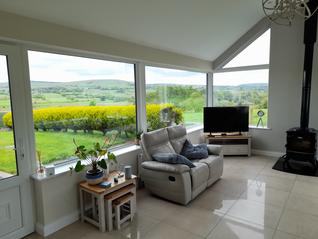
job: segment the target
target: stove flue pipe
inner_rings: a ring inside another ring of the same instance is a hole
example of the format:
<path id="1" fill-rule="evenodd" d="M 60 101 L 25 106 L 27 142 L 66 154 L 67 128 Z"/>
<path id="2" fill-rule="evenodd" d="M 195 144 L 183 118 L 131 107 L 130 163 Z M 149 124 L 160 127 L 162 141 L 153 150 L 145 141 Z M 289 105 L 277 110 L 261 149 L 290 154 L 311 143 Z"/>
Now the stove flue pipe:
<path id="1" fill-rule="evenodd" d="M 305 21 L 304 36 L 305 52 L 304 61 L 303 74 L 302 91 L 301 114 L 301 129 L 307 129 L 309 125 L 310 102 L 311 92 L 312 70 L 313 66 L 313 62 L 314 46 L 316 41 L 317 35 L 317 12 Z M 312 12 L 317 8 L 318 4 L 318 0 L 310 0 L 308 5 Z"/>

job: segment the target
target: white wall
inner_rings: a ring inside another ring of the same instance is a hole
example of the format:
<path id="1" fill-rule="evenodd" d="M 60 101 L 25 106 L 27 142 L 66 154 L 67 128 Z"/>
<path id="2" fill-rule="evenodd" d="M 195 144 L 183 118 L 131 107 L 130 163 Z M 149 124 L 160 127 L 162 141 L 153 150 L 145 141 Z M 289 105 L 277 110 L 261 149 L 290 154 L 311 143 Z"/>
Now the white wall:
<path id="1" fill-rule="evenodd" d="M 199 71 L 207 72 L 212 70 L 212 64 L 208 61 L 196 58 L 143 46 L 136 44 L 88 32 L 77 30 L 59 25 L 33 19 L 1 11 L 0 12 L 0 39 L 34 44 L 53 47 L 54 46 L 63 49 L 74 49 L 86 52 L 102 54 L 133 60 L 153 63 L 157 63 L 165 65 L 175 66 L 179 68 L 191 69 Z"/>
<path id="2" fill-rule="evenodd" d="M 269 82 L 269 130 L 263 130 L 255 129 L 251 130 L 253 137 L 253 149 L 277 152 L 285 152 L 286 135 L 285 131 L 292 127 L 300 126 L 301 91 L 302 89 L 302 73 L 304 57 L 303 32 L 303 21 L 298 21 L 290 27 L 280 26 L 273 24 L 272 26 L 270 59 Z M 318 49 L 316 45 L 313 84 L 312 93 L 310 126 L 318 129 L 318 111 L 316 110 L 318 101 L 318 69 L 317 65 L 318 59 Z"/>

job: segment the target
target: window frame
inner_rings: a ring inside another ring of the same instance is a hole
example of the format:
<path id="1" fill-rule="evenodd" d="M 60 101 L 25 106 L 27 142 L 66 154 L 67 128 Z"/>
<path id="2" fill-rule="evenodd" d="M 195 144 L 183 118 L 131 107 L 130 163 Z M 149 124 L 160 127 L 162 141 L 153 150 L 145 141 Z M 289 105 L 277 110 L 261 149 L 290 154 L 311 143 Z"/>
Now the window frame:
<path id="1" fill-rule="evenodd" d="M 136 61 L 123 58 L 110 56 L 104 54 L 88 52 L 84 51 L 69 49 L 63 49 L 56 47 L 45 47 L 32 44 L 21 47 L 21 50 L 24 56 L 23 59 L 25 65 L 26 89 L 27 95 L 30 101 L 29 106 L 30 110 L 29 114 L 31 115 L 32 121 L 29 125 L 31 125 L 32 131 L 33 132 L 32 136 L 32 140 L 30 140 L 30 146 L 32 149 L 32 155 L 36 155 L 36 145 L 34 124 L 33 117 L 32 89 L 30 76 L 28 52 L 30 51 L 34 51 L 52 54 L 56 54 L 64 56 L 78 57 L 87 58 L 95 60 L 111 61 L 120 63 L 133 64 L 134 74 L 135 98 L 136 120 L 136 133 L 138 130 L 138 121 L 137 112 L 138 110 L 137 99 L 136 80 L 137 82 L 136 73 L 136 65 L 139 63 Z M 73 162 L 75 158 L 71 155 L 64 160 L 57 162 L 57 164 L 52 163 L 56 167 L 60 167 L 60 165 L 66 165 Z M 110 148 L 111 151 L 119 150 L 130 147 L 134 145 L 133 143 L 125 143 L 120 145 L 116 145 Z M 36 165 L 36 162 L 33 163 Z"/>
<path id="2" fill-rule="evenodd" d="M 223 61 L 213 72 L 213 75 L 218 73 L 237 72 L 243 71 L 264 70 L 268 70 L 270 76 L 270 66 L 271 50 L 269 53 L 269 64 L 249 65 L 234 67 L 229 67 L 225 68 L 224 66 L 226 65 L 243 51 L 251 44 L 266 32 L 270 29 L 270 42 L 271 43 L 272 29 L 269 25 L 262 25 L 258 26 L 255 26 L 259 28 L 258 31 L 251 37 L 250 35 L 250 39 L 243 44 L 241 40 L 245 37 L 244 36 L 237 42 L 235 43 L 237 44 L 241 43 L 241 45 L 237 51 L 231 55 L 229 52 L 224 52 L 230 56 L 224 60 Z M 250 125 L 249 126 L 250 129 L 255 129 L 266 130 L 271 129 L 270 124 L 271 126 L 270 115 L 270 78 L 268 75 L 268 100 L 267 119 L 267 123 L 266 127 L 258 127 Z M 212 106 L 214 106 L 213 96 L 214 94 L 214 83 L 213 79 L 214 77 L 212 75 L 212 89 L 211 87 L 212 95 Z M 270 44 L 270 49 L 269 50 L 271 49 L 271 44 Z M 249 33 L 250 32 L 246 33 L 248 35 Z M 223 56 L 219 57 L 222 58 Z M 263 22 L 260 23 L 263 24 Z"/>
<path id="3" fill-rule="evenodd" d="M 144 104 L 145 110 L 145 114 L 146 114 L 146 103 L 147 105 L 146 98 L 146 67 L 161 68 L 171 70 L 175 70 L 193 72 L 198 73 L 205 74 L 205 82 L 206 80 L 205 89 L 205 103 L 203 107 L 204 107 L 208 106 L 210 101 L 211 101 L 211 97 L 213 100 L 213 95 L 211 95 L 211 91 L 209 90 L 210 86 L 209 82 L 211 82 L 211 76 L 213 79 L 213 73 L 211 72 L 207 72 L 203 71 L 195 70 L 191 68 L 179 67 L 173 67 L 170 65 L 161 64 L 155 63 L 144 63 L 143 81 L 144 83 L 144 100 L 145 106 Z M 187 130 L 189 130 L 197 128 L 202 128 L 203 130 L 203 121 L 202 124 L 198 125 L 194 125 L 186 127 Z M 146 118 L 145 125 L 145 131 L 147 128 L 147 120 L 146 115 L 145 116 L 145 120 Z"/>

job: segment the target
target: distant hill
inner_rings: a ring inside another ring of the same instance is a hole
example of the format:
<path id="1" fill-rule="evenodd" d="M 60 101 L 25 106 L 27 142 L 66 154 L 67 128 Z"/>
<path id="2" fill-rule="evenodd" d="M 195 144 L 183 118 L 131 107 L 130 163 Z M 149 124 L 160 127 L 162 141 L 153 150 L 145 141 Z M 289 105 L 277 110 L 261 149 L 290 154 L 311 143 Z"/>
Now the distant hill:
<path id="1" fill-rule="evenodd" d="M 247 90 L 245 91 L 252 90 L 262 90 L 260 91 L 268 90 L 268 84 L 262 83 L 253 83 L 249 84 L 243 84 L 236 86 L 214 86 L 214 89 L 217 90 Z"/>
<path id="2" fill-rule="evenodd" d="M 61 87 L 66 87 L 87 88 L 105 88 L 109 89 L 116 88 L 129 88 L 134 86 L 134 84 L 135 83 L 122 80 L 119 80 L 113 79 L 111 80 L 86 80 L 82 81 L 64 82 L 53 82 L 35 81 L 31 81 L 31 85 L 33 89 L 38 88 Z"/>

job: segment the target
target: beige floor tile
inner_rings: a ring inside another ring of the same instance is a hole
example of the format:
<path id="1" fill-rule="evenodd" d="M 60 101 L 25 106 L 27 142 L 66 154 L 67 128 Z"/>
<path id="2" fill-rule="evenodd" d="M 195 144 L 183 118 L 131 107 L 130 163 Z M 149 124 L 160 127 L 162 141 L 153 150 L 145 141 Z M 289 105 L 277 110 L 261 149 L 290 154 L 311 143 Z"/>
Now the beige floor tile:
<path id="1" fill-rule="evenodd" d="M 297 211 L 290 210 L 286 209 L 283 213 L 278 227 L 278 230 L 289 233 L 296 236 L 302 237 L 308 239 L 317 239 L 318 237 L 318 217 L 308 214 Z"/>
<path id="2" fill-rule="evenodd" d="M 150 239 L 196 239 L 201 239 L 204 237 L 201 237 L 192 233 L 186 231 L 173 226 L 167 224 L 163 222 L 156 227 L 148 232 L 145 236 L 145 238 Z"/>
<path id="3" fill-rule="evenodd" d="M 208 191 L 203 192 L 199 197 L 192 201 L 189 205 L 191 207 L 197 207 L 210 211 L 226 213 L 233 205 L 236 202 L 237 198 L 230 195 L 227 195 L 223 193 L 216 191 L 211 190 L 211 188 L 210 188 L 206 190 Z"/>
<path id="4" fill-rule="evenodd" d="M 173 216 L 174 213 L 180 205 L 161 199 L 151 195 L 151 196 L 141 199 L 137 201 L 137 211 L 141 213 L 149 216 L 153 218 L 158 220 L 162 220 L 167 217 L 169 216 Z"/>
<path id="5" fill-rule="evenodd" d="M 239 220 L 239 219 L 226 216 L 221 221 L 216 227 L 209 235 L 207 238 L 210 239 L 272 239 L 273 233 L 274 235 L 274 230 L 269 228 L 264 228 L 264 226 L 249 223 L 245 221 Z"/>
<path id="6" fill-rule="evenodd" d="M 318 184 L 318 177 L 306 176 L 301 175 L 297 175 L 296 180 L 297 181 L 312 183 Z"/>
<path id="7" fill-rule="evenodd" d="M 41 239 L 45 238 L 36 233 L 33 233 L 25 237 L 23 238 L 25 239 Z"/>
<path id="8" fill-rule="evenodd" d="M 266 167 L 260 171 L 259 175 L 266 176 L 274 177 L 283 178 L 291 180 L 295 180 L 296 179 L 296 175 L 272 169 L 272 164 L 270 167 Z"/>
<path id="9" fill-rule="evenodd" d="M 275 233 L 274 237 L 272 238 L 275 239 L 303 239 L 303 238 L 287 233 L 280 231 L 277 230 Z"/>
<path id="10" fill-rule="evenodd" d="M 247 191 L 248 186 L 252 181 L 253 180 L 235 178 L 229 177 L 222 177 L 222 179 L 221 179 L 214 184 L 211 189 L 213 191 L 221 192 L 221 193 L 232 196 L 234 198 L 238 198 L 246 189 Z"/>
<path id="11" fill-rule="evenodd" d="M 279 221 L 280 216 L 282 212 L 283 208 L 281 207 L 270 205 L 265 204 L 257 202 L 244 200 L 238 200 L 234 205 L 229 211 L 227 215 L 241 219 L 249 222 L 258 224 L 275 229 L 276 228 Z"/>
<path id="12" fill-rule="evenodd" d="M 291 191 L 294 185 L 295 182 L 296 181 L 285 178 L 275 177 L 270 176 L 260 175 L 255 180 L 256 183 L 265 183 L 267 187 L 276 189 L 289 192 L 290 191 Z"/>
<path id="13" fill-rule="evenodd" d="M 266 186 L 266 183 L 260 182 L 258 181 L 249 186 L 248 190 L 242 194 L 240 198 L 241 199 L 250 200 L 267 204 L 272 205 L 280 206 L 283 207 L 287 200 L 289 195 L 289 192 L 284 191 L 272 188 Z"/>
<path id="14" fill-rule="evenodd" d="M 99 232 L 98 228 L 88 223 L 83 223 L 79 221 L 76 222 L 66 227 L 47 237 L 49 239 L 57 239 L 61 238 L 76 239 L 82 238 L 87 235 L 87 239 L 91 237 L 89 236 L 92 232 L 94 234 L 98 233 L 101 234 L 103 233 Z"/>
<path id="15" fill-rule="evenodd" d="M 203 237 L 206 237 L 213 228 L 214 228 L 224 215 L 225 214 L 211 212 L 204 209 L 198 209 L 190 208 L 187 210 L 185 210 L 175 213 L 173 217 L 171 217 L 164 219 L 164 222 L 168 224 L 190 232 Z"/>
<path id="16" fill-rule="evenodd" d="M 127 222 L 123 224 L 120 231 L 122 235 L 123 235 L 128 238 L 140 238 L 146 235 L 146 233 L 150 231 L 153 228 L 160 223 L 160 221 L 149 216 L 141 213 L 142 212 L 138 212 L 135 216 L 132 222 Z"/>
<path id="17" fill-rule="evenodd" d="M 312 197 L 307 195 L 295 193 L 292 193 L 290 196 L 286 205 L 286 208 L 289 209 L 299 211 L 317 216 L 318 216 L 318 198 L 316 197 Z"/>
<path id="18" fill-rule="evenodd" d="M 318 184 L 314 183 L 299 181 L 296 180 L 295 184 L 292 191 L 294 193 L 303 194 L 301 195 L 306 195 L 314 197 L 318 197 Z"/>

